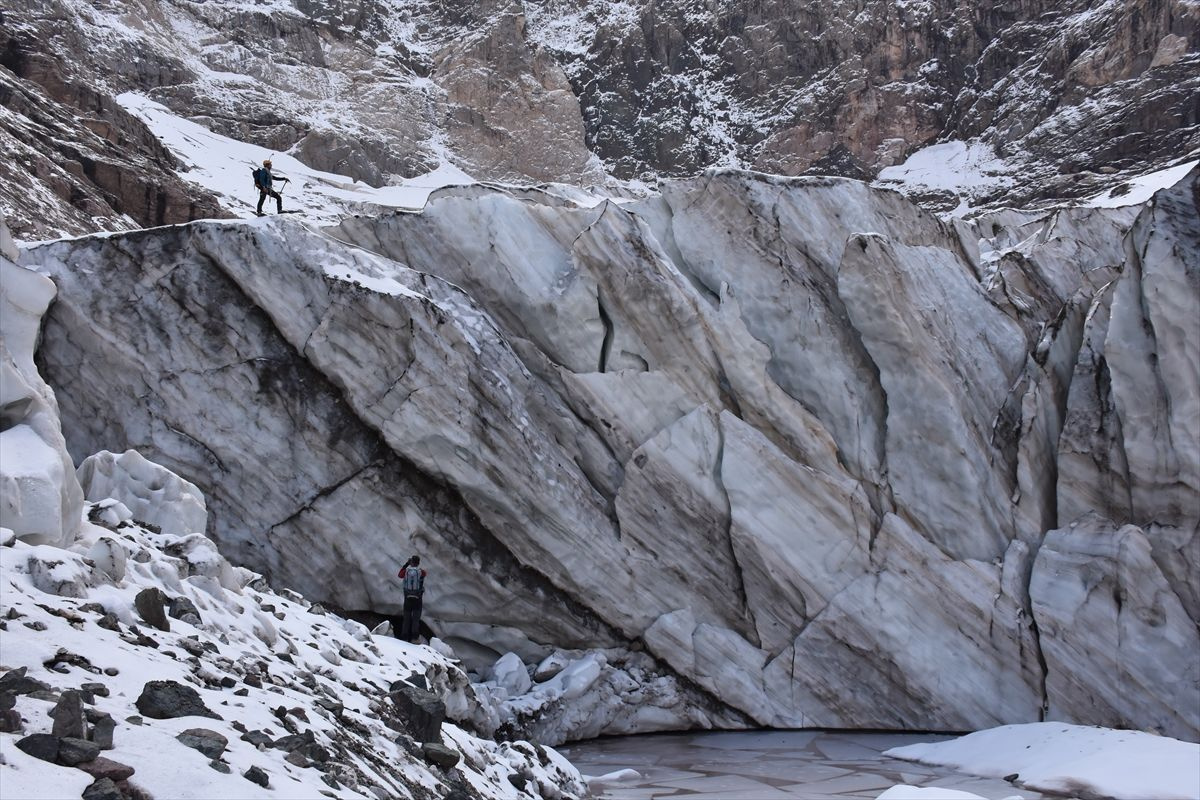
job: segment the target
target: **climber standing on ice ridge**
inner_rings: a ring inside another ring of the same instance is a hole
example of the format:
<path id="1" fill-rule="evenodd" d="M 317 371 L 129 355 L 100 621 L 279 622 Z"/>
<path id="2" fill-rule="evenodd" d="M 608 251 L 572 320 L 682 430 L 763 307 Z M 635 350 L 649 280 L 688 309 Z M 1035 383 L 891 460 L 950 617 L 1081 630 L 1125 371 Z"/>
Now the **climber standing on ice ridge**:
<path id="1" fill-rule="evenodd" d="M 261 168 L 253 171 L 254 183 L 260 194 L 256 211 L 258 216 L 263 216 L 263 204 L 268 196 L 275 198 L 277 202 L 277 213 L 283 213 L 282 204 L 282 197 L 280 193 L 273 190 L 272 186 L 274 181 L 288 182 L 287 178 L 274 176 L 271 171 L 272 163 L 270 159 L 265 159 Z"/>
<path id="2" fill-rule="evenodd" d="M 418 642 L 420 633 L 420 619 L 422 608 L 422 601 L 426 571 L 420 567 L 420 557 L 413 554 L 400 570 L 398 576 L 403 580 L 404 603 L 400 638 L 409 642 Z"/>

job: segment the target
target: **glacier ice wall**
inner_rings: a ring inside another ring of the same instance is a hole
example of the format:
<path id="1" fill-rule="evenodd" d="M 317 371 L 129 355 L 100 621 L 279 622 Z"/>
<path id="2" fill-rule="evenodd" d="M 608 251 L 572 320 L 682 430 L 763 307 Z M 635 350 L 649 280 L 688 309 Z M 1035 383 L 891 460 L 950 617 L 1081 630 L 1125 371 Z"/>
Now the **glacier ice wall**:
<path id="1" fill-rule="evenodd" d="M 416 549 L 435 567 L 426 603 L 433 624 L 508 649 L 616 647 L 645 651 L 678 676 L 715 720 L 782 726 L 966 729 L 1045 718 L 1154 729 L 1187 739 L 1200 736 L 1196 566 L 1200 563 L 1200 275 L 1196 172 L 1139 207 L 996 213 L 947 224 L 896 195 L 843 179 L 786 179 L 722 170 L 668 184 L 650 200 L 582 207 L 551 191 L 473 187 L 440 191 L 423 213 L 354 218 L 323 232 L 295 222 L 201 223 L 29 248 L 22 259 L 58 284 L 38 358 L 59 399 L 72 453 L 131 446 L 203 488 L 211 532 L 230 558 L 343 608 L 392 613 L 399 606 L 394 564 Z"/>

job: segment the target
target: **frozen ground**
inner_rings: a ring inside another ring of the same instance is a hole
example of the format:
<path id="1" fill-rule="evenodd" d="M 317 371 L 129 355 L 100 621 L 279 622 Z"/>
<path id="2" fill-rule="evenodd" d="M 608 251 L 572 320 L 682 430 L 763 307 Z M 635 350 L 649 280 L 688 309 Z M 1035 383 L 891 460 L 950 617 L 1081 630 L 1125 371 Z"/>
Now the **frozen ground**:
<path id="1" fill-rule="evenodd" d="M 961 199 L 959 206 L 950 213 L 955 216 L 962 216 L 971 211 L 979 198 L 1013 185 L 1017 177 L 1017 168 L 999 157 L 990 146 L 981 142 L 949 141 L 928 146 L 913 153 L 904 163 L 883 169 L 873 184 L 911 194 L 933 191 L 949 192 Z"/>
<path id="2" fill-rule="evenodd" d="M 977 775 L 1004 776 L 1016 773 L 1019 785 L 1051 792 L 1139 800 L 1144 797 L 1159 800 L 1193 800 L 1200 797 L 1200 745 L 1146 733 L 1047 722 L 1005 726 L 978 732 L 947 742 L 917 744 L 888 750 L 886 755 L 967 771 Z"/>
<path id="3" fill-rule="evenodd" d="M 691 800 L 852 800 L 1033 800 L 1052 797 L 1117 798 L 1121 800 L 1193 800 L 1200 797 L 1200 745 L 1145 733 L 1052 723 L 1004 726 L 959 737 L 913 734 L 795 731 L 681 734 L 609 738 L 576 745 L 562 751 L 590 780 L 598 800 L 647 800 L 674 796 Z"/>
<path id="4" fill-rule="evenodd" d="M 1035 791 L 1019 789 L 999 778 L 985 778 L 966 775 L 949 768 L 929 767 L 884 756 L 888 748 L 951 738 L 925 735 L 798 731 L 676 734 L 603 739 L 560 749 L 585 775 L 600 776 L 631 769 L 638 775 L 614 775 L 607 781 L 594 781 L 592 786 L 598 800 L 645 800 L 672 797 L 703 800 L 873 800 L 898 785 L 923 787 L 927 793 L 893 794 L 889 797 L 912 796 L 928 800 L 975 796 L 993 800 L 1018 797 L 1028 800 L 1049 797 Z"/>

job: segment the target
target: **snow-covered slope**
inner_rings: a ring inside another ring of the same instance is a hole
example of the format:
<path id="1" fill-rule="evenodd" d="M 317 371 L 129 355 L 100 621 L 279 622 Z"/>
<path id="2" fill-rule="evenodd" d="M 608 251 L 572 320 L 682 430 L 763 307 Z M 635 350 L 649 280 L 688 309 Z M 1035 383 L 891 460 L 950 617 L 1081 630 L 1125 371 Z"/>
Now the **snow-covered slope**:
<path id="1" fill-rule="evenodd" d="M 29 545 L 8 536 L 0 556 L 5 585 L 0 610 L 4 651 L 0 661 L 0 695 L 24 672 L 25 688 L 10 696 L 21 724 L 0 732 L 0 797 L 76 797 L 96 780 L 128 774 L 128 783 L 157 798 L 347 798 L 520 797 L 577 797 L 585 791 L 576 771 L 552 750 L 522 742 L 496 744 L 448 721 L 428 737 L 429 724 L 404 691 L 429 702 L 470 726 L 474 695 L 461 669 L 429 648 L 408 644 L 324 612 L 293 593 L 277 594 L 253 574 L 229 566 L 202 533 L 165 535 L 136 521 L 123 503 L 110 499 L 86 506 L 89 519 L 70 548 Z M 55 767 L 24 751 L 38 735 L 57 734 L 81 738 L 54 709 L 68 707 L 80 695 L 92 746 L 64 741 L 87 758 L 60 755 Z M 154 707 L 150 698 L 165 691 L 159 682 L 171 682 L 202 705 L 187 708 L 177 696 Z M 110 745 L 94 729 L 112 724 Z M 153 606 L 169 630 L 155 629 Z M 421 747 L 427 737 L 442 749 Z"/>
<path id="2" fill-rule="evenodd" d="M 237 141 L 213 132 L 194 122 L 181 118 L 159 104 L 133 93 L 125 93 L 116 98 L 121 105 L 144 122 L 154 134 L 181 161 L 180 178 L 210 192 L 235 216 L 252 217 L 259 197 L 250 174 L 266 159 L 272 159 L 274 173 L 289 180 L 279 187 L 287 210 L 301 213 L 306 221 L 322 224 L 334 224 L 348 214 L 376 212 L 392 208 L 415 210 L 422 208 L 431 192 L 446 186 L 474 183 L 474 179 L 446 162 L 431 172 L 403 181 L 402 185 L 374 187 L 347 176 L 316 170 L 291 155 L 276 153 L 264 147 Z M 263 209 L 270 213 L 275 211 L 275 201 L 270 199 Z"/>

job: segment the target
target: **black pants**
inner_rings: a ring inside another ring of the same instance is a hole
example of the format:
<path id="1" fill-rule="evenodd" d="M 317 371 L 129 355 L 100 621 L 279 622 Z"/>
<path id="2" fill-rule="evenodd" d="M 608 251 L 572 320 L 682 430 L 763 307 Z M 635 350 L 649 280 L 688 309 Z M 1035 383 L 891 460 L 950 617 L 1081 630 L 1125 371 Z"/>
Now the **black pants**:
<path id="1" fill-rule="evenodd" d="M 418 642 L 420 635 L 420 619 L 422 608 L 422 597 L 415 595 L 405 596 L 400 635 L 401 639 L 410 642 Z"/>
<path id="2" fill-rule="evenodd" d="M 262 213 L 263 205 L 267 197 L 270 196 L 276 199 L 277 203 L 277 212 L 282 212 L 282 197 L 278 192 L 271 190 L 265 190 L 260 189 L 260 198 L 257 205 L 257 212 L 260 216 Z"/>

